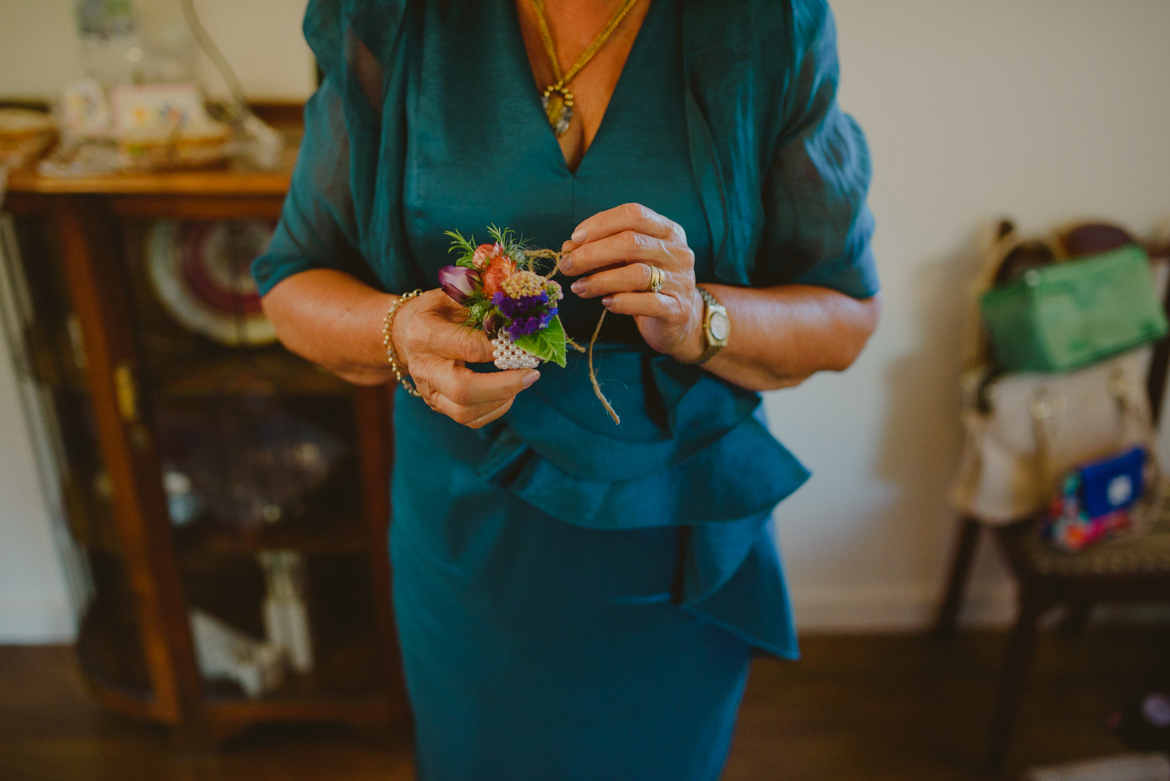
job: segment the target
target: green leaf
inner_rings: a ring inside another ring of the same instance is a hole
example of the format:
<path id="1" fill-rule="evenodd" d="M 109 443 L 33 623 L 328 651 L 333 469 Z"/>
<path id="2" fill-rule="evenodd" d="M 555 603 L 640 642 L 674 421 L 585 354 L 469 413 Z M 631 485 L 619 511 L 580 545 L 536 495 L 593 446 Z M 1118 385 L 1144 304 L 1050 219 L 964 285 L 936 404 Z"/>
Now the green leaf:
<path id="1" fill-rule="evenodd" d="M 561 322 L 559 316 L 553 318 L 544 330 L 515 339 L 515 344 L 530 353 L 548 362 L 554 363 L 563 368 L 566 366 L 566 346 L 567 338 Z"/>

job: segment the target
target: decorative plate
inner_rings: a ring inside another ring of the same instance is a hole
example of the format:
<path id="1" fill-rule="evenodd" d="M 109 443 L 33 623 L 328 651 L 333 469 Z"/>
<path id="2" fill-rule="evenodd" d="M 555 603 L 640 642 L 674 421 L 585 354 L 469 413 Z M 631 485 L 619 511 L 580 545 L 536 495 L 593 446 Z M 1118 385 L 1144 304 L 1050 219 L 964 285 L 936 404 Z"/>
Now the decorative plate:
<path id="1" fill-rule="evenodd" d="M 158 220 L 148 231 L 146 241 L 147 268 L 156 294 L 170 314 L 184 327 L 228 346 L 264 346 L 277 340 L 275 329 L 261 311 L 259 293 L 250 272 L 251 260 L 264 251 L 272 235 L 273 225 L 264 221 L 180 222 Z"/>

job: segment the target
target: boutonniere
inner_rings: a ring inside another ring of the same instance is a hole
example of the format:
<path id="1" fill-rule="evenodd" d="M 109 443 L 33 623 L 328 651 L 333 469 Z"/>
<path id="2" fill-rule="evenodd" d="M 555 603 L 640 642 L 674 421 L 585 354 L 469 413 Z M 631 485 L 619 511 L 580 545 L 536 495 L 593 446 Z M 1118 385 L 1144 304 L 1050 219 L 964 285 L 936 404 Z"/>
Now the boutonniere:
<path id="1" fill-rule="evenodd" d="M 558 314 L 558 302 L 564 297 L 561 284 L 537 272 L 535 258 L 510 229 L 499 229 L 493 226 L 488 230 L 495 243 L 474 244 L 474 236 L 467 240 L 457 231 L 446 232 L 453 240 L 451 251 L 459 253 L 456 264 L 439 270 L 439 284 L 449 296 L 468 310 L 467 325 L 484 331 L 491 337 L 495 350 L 495 365 L 501 369 L 534 368 L 541 362 L 549 362 L 565 368 L 567 338 Z"/>
<path id="2" fill-rule="evenodd" d="M 442 268 L 438 277 L 441 288 L 454 300 L 467 309 L 467 326 L 485 331 L 493 342 L 496 367 L 503 370 L 534 368 L 544 361 L 565 368 L 567 347 L 586 352 L 568 338 L 560 319 L 558 303 L 564 296 L 561 285 L 553 279 L 561 253 L 546 249 L 532 249 L 509 228 L 489 227 L 492 243 L 476 244 L 474 237 L 466 238 L 458 231 L 445 232 L 452 240 L 451 252 L 459 254 L 455 265 Z M 620 424 L 620 419 L 601 391 L 593 367 L 592 354 L 605 314 L 604 310 L 588 350 L 590 377 L 595 393 L 615 422 Z M 538 260 L 553 260 L 553 268 L 546 274 L 540 274 Z"/>

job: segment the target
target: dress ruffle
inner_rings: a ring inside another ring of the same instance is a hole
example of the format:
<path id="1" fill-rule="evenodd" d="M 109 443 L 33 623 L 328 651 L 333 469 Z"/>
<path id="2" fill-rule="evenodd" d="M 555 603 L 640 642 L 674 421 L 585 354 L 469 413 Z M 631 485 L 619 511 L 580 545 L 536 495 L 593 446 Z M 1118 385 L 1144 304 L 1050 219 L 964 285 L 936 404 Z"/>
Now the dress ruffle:
<path id="1" fill-rule="evenodd" d="M 681 607 L 731 632 L 760 650 L 792 659 L 797 654 L 787 593 L 770 527 L 771 510 L 807 480 L 810 472 L 768 432 L 760 416 L 760 396 L 731 386 L 698 369 L 636 347 L 610 346 L 594 355 L 599 377 L 624 422 L 619 428 L 610 421 L 591 391 L 585 359 L 572 355 L 567 370 L 547 369 L 535 387 L 519 395 L 506 418 L 476 435 L 441 416 L 401 394 L 402 402 L 418 412 L 408 417 L 429 432 L 434 443 L 473 468 L 482 479 L 507 490 L 553 518 L 582 527 L 615 531 L 670 526 L 679 527 L 683 545 L 674 597 Z"/>

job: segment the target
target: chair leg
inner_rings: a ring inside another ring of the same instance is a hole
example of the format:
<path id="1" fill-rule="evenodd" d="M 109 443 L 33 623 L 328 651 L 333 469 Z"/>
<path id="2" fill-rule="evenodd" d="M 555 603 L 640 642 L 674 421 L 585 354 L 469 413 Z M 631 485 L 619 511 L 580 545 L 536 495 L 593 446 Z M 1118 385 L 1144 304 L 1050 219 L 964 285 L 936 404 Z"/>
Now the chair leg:
<path id="1" fill-rule="evenodd" d="M 987 772 L 996 777 L 1003 772 L 1014 728 L 1019 702 L 1035 653 L 1039 621 L 1048 604 L 1025 585 L 1021 586 L 1019 615 L 1010 636 L 996 705 L 988 739 Z"/>
<path id="2" fill-rule="evenodd" d="M 954 551 L 949 578 L 944 597 L 938 615 L 935 630 L 936 635 L 942 639 L 953 635 L 962 603 L 968 578 L 982 528 L 979 522 L 969 517 L 964 517 Z"/>

